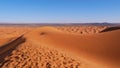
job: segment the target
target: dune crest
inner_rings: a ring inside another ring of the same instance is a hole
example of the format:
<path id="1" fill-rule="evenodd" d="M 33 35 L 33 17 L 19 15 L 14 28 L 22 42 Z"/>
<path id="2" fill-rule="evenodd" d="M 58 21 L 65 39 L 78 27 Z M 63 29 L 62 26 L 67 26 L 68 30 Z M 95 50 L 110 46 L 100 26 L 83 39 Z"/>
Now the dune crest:
<path id="1" fill-rule="evenodd" d="M 101 31 L 102 32 L 106 32 L 116 30 L 120 30 L 120 27 L 111 27 L 107 28 Z"/>
<path id="2" fill-rule="evenodd" d="M 24 44 L 22 44 L 16 48 L 16 49 L 12 51 L 11 55 L 6 57 L 4 61 L 6 63 L 1 63 L 2 67 L 2 68 L 6 68 L 10 67 L 12 68 L 16 67 L 21 68 L 30 68 L 28 67 L 37 68 L 55 68 L 59 67 L 61 68 L 70 67 L 77 68 L 75 67 L 79 68 L 81 66 L 81 62 L 69 57 L 64 54 L 63 54 L 56 50 L 52 49 L 42 46 L 39 45 L 34 42 L 34 43 L 32 42 L 31 44 L 31 41 L 29 41 L 25 42 Z"/>
<path id="3" fill-rule="evenodd" d="M 70 31 L 72 32 L 65 32 L 62 28 L 62 30 L 55 27 L 47 26 L 45 27 L 41 27 L 33 29 L 30 31 L 24 33 L 26 34 L 17 37 L 17 38 L 4 45 L 3 44 L 1 48 L 0 46 L 0 55 L 1 59 L 0 66 L 2 68 L 12 68 L 16 67 L 21 68 L 27 68 L 31 67 L 36 68 L 58 68 L 56 67 L 65 68 L 65 67 L 72 68 L 114 68 L 119 68 L 120 66 L 120 53 L 119 55 L 120 50 L 120 46 L 119 39 L 120 41 L 119 34 L 120 36 L 120 31 L 119 29 L 111 31 L 106 31 L 107 28 L 105 27 L 100 27 L 100 31 L 97 32 L 99 33 L 94 33 L 82 34 L 78 34 L 75 32 L 79 32 L 78 27 L 75 30 L 77 29 L 77 31 L 74 32 L 74 28 L 70 28 Z M 98 29 L 96 26 L 93 30 Z M 87 28 L 88 27 L 85 27 L 85 31 Z M 83 31 L 84 33 L 84 28 Z M 91 29 L 92 31 L 92 28 Z M 75 34 L 72 34 L 73 33 Z"/>
<path id="4" fill-rule="evenodd" d="M 61 49 L 69 52 L 76 53 L 76 55 L 80 56 L 81 58 L 85 58 L 96 63 L 99 62 L 97 63 L 107 64 L 108 67 L 109 64 L 113 65 L 111 64 L 115 65 L 113 64 L 119 64 L 119 60 L 117 59 L 120 59 L 119 57 L 120 57 L 119 53 L 120 49 L 120 45 L 119 40 L 120 40 L 119 36 L 120 34 L 120 30 L 104 33 L 100 33 L 92 35 L 73 35 L 62 32 L 57 31 L 57 30 L 52 27 L 46 27 L 42 28 L 39 28 L 33 31 L 34 32 L 27 33 L 29 34 L 25 36 L 29 39 L 27 40 L 33 40 L 34 42 L 38 42 L 42 45 L 46 45 L 47 47 L 51 47 Z M 114 43 L 111 41 L 114 40 Z M 40 34 L 41 33 L 43 34 Z"/>
<path id="5" fill-rule="evenodd" d="M 105 29 L 109 27 L 107 26 L 56 26 L 55 28 L 62 32 L 74 34 L 78 34 L 82 35 L 87 34 L 94 34 L 99 33 Z"/>

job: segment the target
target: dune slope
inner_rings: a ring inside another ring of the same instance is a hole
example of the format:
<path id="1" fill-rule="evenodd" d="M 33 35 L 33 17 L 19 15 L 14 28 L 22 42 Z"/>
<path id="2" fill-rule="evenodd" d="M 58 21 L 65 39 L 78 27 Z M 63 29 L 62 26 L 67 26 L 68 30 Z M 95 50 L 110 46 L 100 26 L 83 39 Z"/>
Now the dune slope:
<path id="1" fill-rule="evenodd" d="M 59 51 L 42 46 L 40 44 L 36 44 L 36 42 L 26 41 L 26 42 L 18 46 L 16 46 L 18 47 L 14 49 L 10 55 L 4 58 L 4 61 L 0 63 L 1 67 L 4 68 L 16 68 L 14 67 L 21 68 L 59 68 L 57 67 L 62 68 L 69 67 L 69 68 L 73 67 L 71 68 L 80 68 L 81 66 L 81 62 L 74 59 L 70 57 L 65 55 L 65 54 L 59 52 Z"/>
<path id="2" fill-rule="evenodd" d="M 0 41 L 0 47 L 9 42 L 14 40 L 16 37 L 11 37 L 9 38 L 1 38 Z"/>
<path id="3" fill-rule="evenodd" d="M 3 68 L 16 68 L 14 67 L 21 68 L 62 68 L 103 68 L 120 68 L 119 63 L 120 65 L 120 53 L 119 55 L 120 49 L 120 42 L 119 44 L 120 39 L 119 34 L 120 36 L 120 31 L 119 29 L 115 30 L 111 30 L 111 27 L 110 30 L 112 31 L 105 31 L 110 29 L 103 30 L 103 32 L 94 34 L 75 34 L 67 33 L 63 31 L 61 31 L 53 27 L 39 27 L 41 28 L 37 28 L 19 37 L 4 45 L 3 44 L 1 48 L 0 46 L 0 67 Z"/>
<path id="4" fill-rule="evenodd" d="M 20 44 L 26 41 L 25 40 L 22 36 L 21 36 L 17 38 L 12 41 L 10 41 L 0 47 L 0 66 L 1 68 L 1 63 L 4 63 L 4 59 L 7 55 L 8 57 L 12 51 Z"/>
<path id="5" fill-rule="evenodd" d="M 10 42 L 9 42 L 1 47 L 0 48 L 0 68 L 16 68 L 14 67 L 21 68 L 59 68 L 57 67 L 63 68 L 67 67 L 71 68 L 69 67 L 75 68 L 79 68 L 81 67 L 81 62 L 76 60 L 76 59 L 70 57 L 62 53 L 61 53 L 57 50 L 51 49 L 48 47 L 41 46 L 41 44 L 37 44 L 37 42 L 35 42 L 31 41 L 26 38 L 22 36 L 19 37 L 14 40 Z M 82 64 L 83 68 L 84 66 L 86 67 L 85 63 L 83 66 Z"/>
<path id="6" fill-rule="evenodd" d="M 40 43 L 40 44 L 48 47 L 57 48 L 61 50 L 65 50 L 65 51 L 73 53 L 75 55 L 81 57 L 79 58 L 84 58 L 88 60 L 92 61 L 96 63 L 100 63 L 104 65 L 105 64 L 109 66 L 110 65 L 114 65 L 112 66 L 116 65 L 115 66 L 119 64 L 120 56 L 119 51 L 120 53 L 120 45 L 119 40 L 120 42 L 119 34 L 120 36 L 120 30 L 116 30 L 114 31 L 101 33 L 97 34 L 85 35 L 73 35 L 57 31 L 57 30 L 51 27 L 42 27 L 44 28 L 39 28 L 31 32 L 24 36 L 29 40 L 31 40 L 31 41 Z"/>

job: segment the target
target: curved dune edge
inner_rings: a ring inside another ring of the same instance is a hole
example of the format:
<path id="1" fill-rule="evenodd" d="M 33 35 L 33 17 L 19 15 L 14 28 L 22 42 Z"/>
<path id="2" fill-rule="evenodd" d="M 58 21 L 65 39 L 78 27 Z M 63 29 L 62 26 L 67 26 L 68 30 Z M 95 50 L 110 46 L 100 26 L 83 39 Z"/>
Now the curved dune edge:
<path id="1" fill-rule="evenodd" d="M 12 37 L 10 38 L 4 38 L 0 39 L 0 47 L 9 42 L 13 41 L 16 37 Z"/>
<path id="2" fill-rule="evenodd" d="M 41 44 L 42 45 L 49 47 L 60 49 L 61 51 L 64 50 L 67 52 L 70 52 L 75 55 L 81 57 L 79 58 L 84 58 L 98 64 L 104 65 L 110 67 L 115 66 L 119 66 L 119 58 L 120 60 L 119 56 L 120 46 L 119 40 L 120 40 L 119 36 L 120 34 L 120 30 L 118 30 L 110 32 L 101 33 L 92 35 L 73 35 L 62 32 L 60 32 L 55 29 L 51 27 L 44 27 L 42 28 L 38 28 L 35 30 L 31 32 L 24 36 L 29 40 L 32 40 L 33 42 L 37 42 Z M 114 40 L 114 44 L 113 42 L 112 40 Z"/>
<path id="3" fill-rule="evenodd" d="M 23 38 L 27 39 L 26 40 L 25 43 L 23 43 L 18 46 L 12 51 L 11 55 L 8 56 L 4 58 L 4 62 L 0 63 L 0 67 L 1 66 L 4 68 L 13 67 L 11 68 L 17 67 L 21 68 L 21 67 L 25 68 L 30 66 L 34 68 L 45 68 L 54 67 L 52 68 L 58 67 L 63 68 L 67 67 L 71 67 L 76 68 L 76 67 L 81 68 L 109 68 L 119 68 L 120 66 L 116 64 L 119 64 L 119 52 L 120 48 L 119 39 L 120 30 L 119 30 L 97 34 L 83 35 L 73 35 L 59 31 L 56 29 L 52 27 L 42 27 L 31 31 L 25 34 Z M 111 39 L 115 41 L 114 42 L 113 44 L 111 40 Z M 112 61 L 114 63 L 108 63 Z M 104 43 L 105 47 L 102 46 Z M 78 56 L 79 57 L 74 57 L 74 56 Z M 109 48 L 107 47 L 109 44 Z M 107 66 L 107 63 L 109 64 Z M 109 60 L 112 59 L 114 60 Z M 89 47 L 88 45 L 89 43 Z M 113 46 L 114 43 L 114 47 Z M 82 46 L 83 45 L 85 46 Z M 109 59 L 106 59 L 107 58 Z"/>
<path id="4" fill-rule="evenodd" d="M 23 43 L 21 42 L 25 40 L 24 39 L 25 38 L 21 36 L 15 39 L 15 40 L 10 42 L 10 44 L 9 42 L 5 48 L 4 46 L 5 50 L 4 49 L 5 53 L 3 51 L 1 56 L 1 54 L 0 53 L 0 57 L 5 54 L 7 53 L 5 52 L 9 52 L 10 54 L 10 55 L 7 55 L 1 63 L 0 61 L 0 67 L 3 68 L 15 68 L 13 67 L 22 68 L 27 68 L 31 67 L 36 68 L 50 68 L 50 67 L 54 68 L 57 67 L 55 68 L 60 67 L 60 68 L 71 67 L 76 68 L 77 66 L 77 68 L 81 67 L 81 63 L 81 62 L 69 57 L 64 54 L 63 54 L 56 50 L 48 48 L 43 46 L 42 48 L 41 45 L 35 44 L 38 42 L 33 42 L 26 40 L 28 41 L 25 41 L 25 43 Z M 10 52 L 12 49 L 12 52 L 10 53 L 9 50 L 10 48 Z M 86 66 L 87 65 L 82 65 L 82 66 Z"/>
<path id="5" fill-rule="evenodd" d="M 6 63 L 4 61 L 6 56 L 9 56 L 14 49 L 20 44 L 26 41 L 25 40 L 22 36 L 21 36 L 17 38 L 11 41 L 10 41 L 2 46 L 0 48 L 0 67 L 1 67 L 2 63 Z"/>

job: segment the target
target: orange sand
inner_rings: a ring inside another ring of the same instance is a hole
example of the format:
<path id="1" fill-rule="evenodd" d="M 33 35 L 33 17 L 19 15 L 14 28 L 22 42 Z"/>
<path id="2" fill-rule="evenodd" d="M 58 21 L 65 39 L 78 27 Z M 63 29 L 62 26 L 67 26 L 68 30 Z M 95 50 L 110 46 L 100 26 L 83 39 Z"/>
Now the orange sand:
<path id="1" fill-rule="evenodd" d="M 33 28 L 35 29 L 28 27 L 20 29 L 23 30 L 19 33 L 19 27 L 16 31 L 16 34 L 13 32 L 9 34 L 5 34 L 4 35 L 6 27 L 5 29 L 0 29 L 0 32 L 3 31 L 3 35 L 9 37 L 16 37 L 18 38 L 11 40 L 13 41 L 8 42 L 8 37 L 6 41 L 0 41 L 1 42 L 0 45 L 3 47 L 0 47 L 0 67 L 5 68 L 15 68 L 13 67 L 22 68 L 30 68 L 28 67 L 37 68 L 67 68 L 65 67 L 72 68 L 120 68 L 120 53 L 119 55 L 120 49 L 120 42 L 119 44 L 120 39 L 119 34 L 120 36 L 120 29 L 113 30 L 109 31 L 101 32 L 107 29 L 109 27 L 103 26 L 84 26 L 80 27 L 76 26 L 71 26 L 63 27 L 65 26 L 55 27 L 51 27 L 47 26 L 49 27 L 45 27 Z M 14 29 L 12 29 L 9 31 L 13 30 L 14 32 Z M 6 39 L 6 37 L 3 38 Z M 18 35 L 17 33 L 18 31 Z"/>

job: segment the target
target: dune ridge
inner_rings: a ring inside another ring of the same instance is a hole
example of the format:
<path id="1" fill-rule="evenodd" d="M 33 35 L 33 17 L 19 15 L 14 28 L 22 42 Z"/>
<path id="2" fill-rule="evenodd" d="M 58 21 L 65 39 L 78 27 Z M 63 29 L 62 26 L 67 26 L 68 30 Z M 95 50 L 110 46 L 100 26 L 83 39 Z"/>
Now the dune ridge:
<path id="1" fill-rule="evenodd" d="M 119 25 L 117 28 L 117 26 L 115 27 L 109 27 L 101 31 L 102 32 L 106 32 L 115 30 L 119 30 L 120 29 Z"/>
<path id="2" fill-rule="evenodd" d="M 11 52 L 20 44 L 26 41 L 25 40 L 21 35 L 20 37 L 19 37 L 14 40 L 7 43 L 0 47 L 0 62 L 1 64 L 1 62 L 4 63 L 4 58 L 9 55 L 10 55 Z M 0 67 L 1 67 L 2 63 L 1 65 L 0 63 Z"/>
<path id="3" fill-rule="evenodd" d="M 83 34 L 81 35 L 88 34 L 92 34 L 99 33 L 105 29 L 109 27 L 110 26 L 55 26 L 55 28 L 62 32 L 76 34 Z"/>
<path id="4" fill-rule="evenodd" d="M 28 67 L 37 68 L 42 68 L 40 67 L 45 68 L 55 68 L 59 67 L 61 68 L 70 67 L 77 68 L 75 67 L 79 68 L 81 64 L 80 61 L 78 61 L 69 57 L 68 57 L 65 55 L 61 53 L 56 50 L 51 49 L 43 46 L 41 46 L 35 43 L 30 43 L 30 41 L 25 42 L 24 44 L 22 44 L 19 46 L 13 51 L 12 51 L 11 55 L 6 57 L 4 61 L 6 63 L 2 63 L 2 68 L 6 68 L 10 67 L 14 68 L 15 67 L 22 68 L 20 67 L 25 68 L 30 68 Z"/>
<path id="5" fill-rule="evenodd" d="M 119 39 L 120 30 L 110 32 L 102 33 L 91 35 L 72 35 L 62 32 L 60 32 L 55 29 L 51 27 L 42 27 L 44 28 L 39 28 L 33 31 L 26 36 L 28 38 L 33 40 L 34 38 L 34 42 L 40 42 L 41 45 L 50 45 L 47 47 L 60 48 L 70 52 L 76 53 L 81 57 L 86 57 L 88 60 L 88 57 L 91 61 L 91 59 L 95 61 L 99 60 L 98 64 L 100 62 L 104 64 L 106 63 L 106 64 L 108 63 L 107 67 L 110 63 L 112 65 L 113 63 L 113 65 L 118 63 L 119 65 L 119 60 L 118 60 L 120 56 L 119 54 L 120 44 L 119 42 L 120 38 Z M 41 33 L 44 33 L 42 36 Z M 111 41 L 114 40 L 114 43 Z M 33 35 L 35 37 L 32 37 Z M 31 34 L 32 36 L 30 36 Z"/>
<path id="6" fill-rule="evenodd" d="M 14 40 L 16 37 L 11 37 L 9 38 L 4 38 L 0 39 L 0 47 L 9 42 Z"/>
<path id="7" fill-rule="evenodd" d="M 24 42 L 19 44 L 19 45 L 15 43 L 18 41 L 13 41 L 8 44 L 8 45 L 12 47 L 9 49 L 12 49 L 11 53 L 3 58 L 2 62 L 0 62 L 0 67 L 5 68 L 12 68 L 16 67 L 21 68 L 30 68 L 28 67 L 37 68 L 67 68 L 65 67 L 72 68 L 113 68 L 119 68 L 120 60 L 119 56 L 120 57 L 119 53 L 120 49 L 120 45 L 119 40 L 120 40 L 119 35 L 120 35 L 120 31 L 119 29 L 110 31 L 108 30 L 107 32 L 106 29 L 108 27 L 100 27 L 100 32 L 99 30 L 97 34 L 96 32 L 91 33 L 87 33 L 77 34 L 77 32 L 72 29 L 78 30 L 79 33 L 78 27 L 74 28 L 70 28 L 71 33 L 70 31 L 69 33 L 64 31 L 64 29 L 61 30 L 61 29 L 54 27 L 49 26 L 45 27 L 40 27 L 30 31 L 24 33 L 26 34 L 23 35 L 19 37 L 22 39 L 24 39 Z M 3 51 L 0 55 L 5 54 Z M 98 29 L 96 26 L 95 29 L 92 30 L 94 30 Z M 82 59 L 86 59 L 87 61 L 82 60 Z M 12 46 L 10 44 L 16 44 Z M 85 31 L 87 28 L 88 27 L 85 27 Z M 19 40 L 19 42 L 21 41 L 23 40 Z M 10 47 L 6 47 L 4 48 L 8 48 Z M 5 50 L 6 52 L 9 50 Z M 0 49 L 1 51 L 3 50 L 1 49 Z M 75 34 L 70 34 L 73 33 Z M 90 29 L 89 27 L 88 29 Z M 15 45 L 15 49 L 14 47 Z M 84 30 L 83 31 L 84 33 Z"/>

